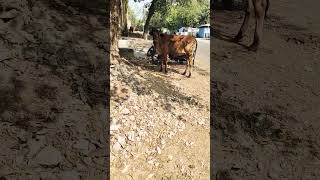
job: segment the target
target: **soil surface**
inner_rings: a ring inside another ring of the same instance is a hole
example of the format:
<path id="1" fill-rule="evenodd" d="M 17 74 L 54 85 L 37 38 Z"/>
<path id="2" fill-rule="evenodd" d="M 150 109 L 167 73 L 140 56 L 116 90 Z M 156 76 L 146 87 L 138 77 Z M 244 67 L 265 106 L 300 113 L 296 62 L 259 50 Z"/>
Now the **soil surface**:
<path id="1" fill-rule="evenodd" d="M 185 70 L 185 65 L 170 63 L 168 70 L 168 74 L 159 71 L 159 66 L 152 63 L 151 59 L 144 57 L 152 42 L 140 39 L 130 38 L 131 42 L 128 46 L 134 49 L 136 57 L 126 54 L 126 58 L 119 59 L 120 64 L 116 63 L 111 66 L 111 124 L 110 128 L 111 134 L 111 175 L 112 179 L 195 179 L 210 179 L 210 154 L 209 103 L 210 89 L 209 72 L 198 65 L 194 69 L 191 79 L 180 74 Z"/>
<path id="2" fill-rule="evenodd" d="M 234 37 L 241 25 L 245 13 L 236 11 L 215 11 L 213 19 L 214 29 L 211 41 L 212 72 L 211 81 L 211 110 L 212 115 L 211 123 L 213 127 L 211 140 L 212 150 L 211 160 L 213 164 L 211 168 L 212 176 L 218 179 L 311 179 L 317 180 L 320 176 L 320 136 L 319 132 L 320 124 L 320 82 L 319 78 L 320 70 L 320 22 L 319 18 L 320 13 L 318 9 L 320 2 L 316 1 L 280 0 L 271 2 L 269 17 L 265 23 L 262 45 L 257 53 L 247 51 L 246 48 L 253 40 L 254 25 L 251 21 L 251 27 L 243 41 L 239 44 L 230 42 L 230 38 Z"/>
<path id="3" fill-rule="evenodd" d="M 108 116 L 106 112 L 107 106 L 107 81 L 106 60 L 108 56 L 106 43 L 108 30 L 105 23 L 107 21 L 106 14 L 99 13 L 95 9 L 95 14 L 88 12 L 80 6 L 71 2 L 55 0 L 51 1 L 43 0 L 38 1 L 28 0 L 0 0 L 0 9 L 0 179 L 28 179 L 33 180 L 68 179 L 72 180 L 83 179 L 102 179 L 107 177 L 107 147 L 106 120 Z"/>

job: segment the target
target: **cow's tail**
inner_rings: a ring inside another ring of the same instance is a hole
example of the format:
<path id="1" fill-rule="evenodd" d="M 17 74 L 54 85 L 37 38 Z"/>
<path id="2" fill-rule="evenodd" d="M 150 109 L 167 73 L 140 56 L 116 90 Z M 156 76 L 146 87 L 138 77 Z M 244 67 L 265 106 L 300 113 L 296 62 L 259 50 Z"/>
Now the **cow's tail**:
<path id="1" fill-rule="evenodd" d="M 270 17 L 268 17 L 268 12 L 270 5 L 270 0 L 265 1 L 267 2 L 265 12 L 265 17 L 266 19 Z"/>
<path id="2" fill-rule="evenodd" d="M 195 38 L 196 45 L 193 52 L 193 66 L 194 68 L 194 63 L 196 54 L 197 48 L 198 43 L 196 39 Z"/>

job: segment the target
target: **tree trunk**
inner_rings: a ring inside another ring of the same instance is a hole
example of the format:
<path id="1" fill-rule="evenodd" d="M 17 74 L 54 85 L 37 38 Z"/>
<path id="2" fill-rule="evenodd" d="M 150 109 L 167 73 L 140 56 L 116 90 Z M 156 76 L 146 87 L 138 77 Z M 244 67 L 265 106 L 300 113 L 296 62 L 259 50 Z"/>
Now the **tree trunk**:
<path id="1" fill-rule="evenodd" d="M 122 0 L 122 6 L 121 21 L 122 22 L 121 24 L 122 30 L 121 28 L 122 32 L 123 37 L 124 36 L 128 36 L 128 20 L 127 22 L 128 16 L 128 0 Z"/>
<path id="2" fill-rule="evenodd" d="M 144 31 L 143 35 L 144 39 L 147 39 L 148 34 L 149 30 L 149 27 L 150 21 L 152 17 L 155 12 L 156 8 L 155 10 L 156 6 L 154 5 L 156 4 L 158 0 L 153 0 L 150 7 L 148 11 L 148 15 L 144 26 Z"/>
<path id="3" fill-rule="evenodd" d="M 121 31 L 123 27 L 123 24 L 125 24 L 123 20 L 124 13 L 123 12 L 123 7 L 124 2 L 126 7 L 127 5 L 127 1 L 125 0 L 110 0 L 110 39 L 110 57 L 111 63 L 115 62 L 115 60 L 119 55 L 118 42 Z"/>

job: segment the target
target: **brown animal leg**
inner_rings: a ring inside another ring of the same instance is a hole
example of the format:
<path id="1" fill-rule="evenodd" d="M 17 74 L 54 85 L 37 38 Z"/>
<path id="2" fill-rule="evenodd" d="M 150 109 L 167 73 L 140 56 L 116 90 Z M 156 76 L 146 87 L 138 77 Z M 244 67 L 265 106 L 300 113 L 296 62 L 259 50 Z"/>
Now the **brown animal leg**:
<path id="1" fill-rule="evenodd" d="M 186 76 L 190 78 L 191 76 L 191 70 L 192 68 L 191 63 L 193 58 L 191 57 L 193 56 L 189 56 L 188 59 L 189 73 L 189 74 L 190 75 Z"/>
<path id="2" fill-rule="evenodd" d="M 164 65 L 165 63 L 165 73 L 169 72 L 167 70 L 168 61 L 166 56 L 164 59 L 165 60 Z"/>
<path id="3" fill-rule="evenodd" d="M 163 58 L 160 65 L 160 72 L 162 72 L 163 66 Z"/>
<path id="4" fill-rule="evenodd" d="M 188 62 L 187 62 L 185 71 L 181 74 L 184 75 L 186 75 L 186 73 L 188 69 Z"/>
<path id="5" fill-rule="evenodd" d="M 189 59 L 191 58 L 187 57 L 186 69 L 185 70 L 182 74 L 182 75 L 186 75 L 189 65 Z"/>
<path id="6" fill-rule="evenodd" d="M 247 9 L 245 15 L 245 17 L 242 24 L 240 29 L 238 33 L 233 40 L 235 42 L 239 42 L 243 37 L 248 28 L 249 22 L 251 15 L 252 4 L 251 0 L 249 0 Z"/>
<path id="7" fill-rule="evenodd" d="M 254 42 L 249 46 L 249 50 L 253 51 L 257 51 L 259 46 L 261 42 L 262 36 L 262 31 L 264 22 L 265 12 L 266 4 L 266 0 L 257 0 L 255 4 L 254 5 L 256 20 L 256 24 L 254 38 Z"/>

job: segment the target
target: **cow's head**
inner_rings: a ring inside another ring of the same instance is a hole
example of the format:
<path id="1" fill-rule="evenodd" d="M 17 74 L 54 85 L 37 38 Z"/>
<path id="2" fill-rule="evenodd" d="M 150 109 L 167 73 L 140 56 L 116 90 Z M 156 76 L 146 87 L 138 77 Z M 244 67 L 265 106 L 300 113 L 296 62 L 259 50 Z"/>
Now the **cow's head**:
<path id="1" fill-rule="evenodd" d="M 152 27 L 151 29 L 150 27 L 149 35 L 153 36 L 153 34 L 158 32 L 160 31 L 156 28 Z"/>
<path id="2" fill-rule="evenodd" d="M 153 38 L 153 44 L 155 48 L 157 54 L 160 54 L 158 55 L 162 54 L 162 51 L 163 47 L 161 46 L 165 45 L 165 35 L 161 33 L 161 32 L 156 29 L 152 29 L 154 30 L 150 31 L 150 34 Z"/>

